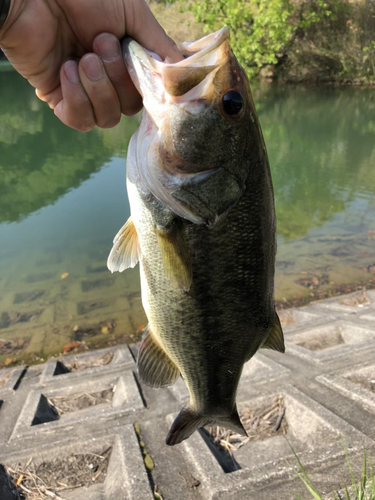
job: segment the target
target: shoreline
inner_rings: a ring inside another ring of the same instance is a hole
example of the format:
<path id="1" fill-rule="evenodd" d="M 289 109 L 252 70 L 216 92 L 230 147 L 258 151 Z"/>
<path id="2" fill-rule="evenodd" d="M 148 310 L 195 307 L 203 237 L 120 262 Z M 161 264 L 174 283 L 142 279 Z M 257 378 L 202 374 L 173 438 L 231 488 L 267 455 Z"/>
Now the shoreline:
<path id="1" fill-rule="evenodd" d="M 249 81 L 253 85 L 257 83 L 260 85 L 265 84 L 279 85 L 282 86 L 300 86 L 333 88 L 350 88 L 375 89 L 375 81 L 368 82 L 351 80 L 332 80 L 328 81 L 308 79 L 302 80 L 297 80 L 275 79 L 259 76 Z M 0 60 L 0 72 L 16 71 L 8 60 Z"/>
<path id="2" fill-rule="evenodd" d="M 9 356 L 4 362 L 0 362 L 0 369 L 6 369 L 18 366 L 36 365 L 44 363 L 51 359 L 107 348 L 119 345 L 132 345 L 142 341 L 142 330 L 138 329 L 135 333 L 124 333 L 117 336 L 102 338 L 90 341 L 89 339 L 78 342 L 73 342 L 66 344 L 62 350 L 61 349 L 51 352 L 46 353 L 42 352 L 25 352 Z M 353 293 L 353 292 L 375 290 L 375 277 L 369 279 L 366 283 L 346 284 L 342 284 L 327 290 L 315 291 L 314 296 L 307 296 L 275 301 L 275 306 L 277 313 L 285 310 L 305 307 L 311 304 L 318 303 L 322 300 Z"/>

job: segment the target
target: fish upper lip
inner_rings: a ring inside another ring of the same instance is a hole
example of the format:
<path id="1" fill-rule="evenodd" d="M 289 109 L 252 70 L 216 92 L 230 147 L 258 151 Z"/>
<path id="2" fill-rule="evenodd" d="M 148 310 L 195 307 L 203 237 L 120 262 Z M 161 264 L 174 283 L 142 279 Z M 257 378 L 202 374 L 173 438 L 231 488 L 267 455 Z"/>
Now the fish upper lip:
<path id="1" fill-rule="evenodd" d="M 156 59 L 157 54 L 148 51 L 132 38 L 126 37 L 122 42 L 122 48 L 124 60 L 131 78 L 138 91 L 145 98 L 145 92 L 154 94 L 153 101 L 163 103 L 165 99 L 173 101 L 175 97 L 183 96 L 189 89 L 184 90 L 184 86 L 174 82 L 180 80 L 174 78 L 174 74 L 180 75 L 184 73 L 194 87 L 227 61 L 229 46 L 229 30 L 225 27 L 218 31 L 203 38 L 196 42 L 184 42 L 181 46 L 181 50 L 186 59 L 173 63 Z M 193 74 L 197 77 L 196 83 L 191 78 Z"/>
<path id="2" fill-rule="evenodd" d="M 185 58 L 179 62 L 171 63 L 163 61 L 159 61 L 152 56 L 152 54 L 133 39 L 129 37 L 123 38 L 122 47 L 125 61 L 129 61 L 131 54 L 135 57 L 145 66 L 157 73 L 160 74 L 165 66 L 182 67 L 200 67 L 203 65 L 211 65 L 214 67 L 220 65 L 220 60 L 213 64 L 209 64 L 210 56 L 224 41 L 229 39 L 229 32 L 225 26 L 216 32 L 206 36 L 197 42 L 185 42 L 181 44 L 181 50 Z"/>

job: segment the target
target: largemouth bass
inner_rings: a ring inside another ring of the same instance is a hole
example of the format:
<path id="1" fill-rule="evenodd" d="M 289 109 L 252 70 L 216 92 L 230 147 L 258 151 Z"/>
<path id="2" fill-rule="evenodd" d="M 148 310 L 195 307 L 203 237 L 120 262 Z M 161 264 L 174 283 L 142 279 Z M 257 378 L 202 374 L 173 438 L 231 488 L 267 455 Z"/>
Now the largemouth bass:
<path id="1" fill-rule="evenodd" d="M 246 75 L 230 48 L 228 30 L 224 28 L 193 43 L 182 43 L 181 50 L 186 59 L 172 64 L 145 50 L 133 40 L 125 39 L 123 46 L 125 61 L 132 80 L 143 98 L 144 110 L 140 126 L 130 141 L 127 164 L 127 187 L 132 215 L 115 238 L 108 262 L 110 271 L 121 271 L 140 263 L 142 301 L 149 323 L 144 334 L 137 361 L 139 378 L 152 387 L 165 387 L 174 383 L 181 374 L 189 390 L 190 402 L 177 416 L 166 439 L 168 446 L 179 443 L 203 425 L 220 425 L 246 435 L 236 408 L 236 393 L 243 366 L 262 346 L 284 352 L 284 338 L 274 304 L 275 222 L 272 181 L 265 146 Z"/>

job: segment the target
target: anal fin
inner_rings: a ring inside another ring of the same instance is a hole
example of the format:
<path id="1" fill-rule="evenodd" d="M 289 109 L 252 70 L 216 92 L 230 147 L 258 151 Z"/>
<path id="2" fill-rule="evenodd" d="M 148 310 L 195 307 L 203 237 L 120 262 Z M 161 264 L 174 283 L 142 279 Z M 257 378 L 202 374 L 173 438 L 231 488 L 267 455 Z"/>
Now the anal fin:
<path id="1" fill-rule="evenodd" d="M 108 268 L 112 273 L 116 271 L 121 272 L 128 268 L 133 268 L 138 262 L 141 255 L 138 237 L 133 221 L 132 216 L 130 216 L 127 221 L 114 238 L 113 242 L 113 246 L 108 258 L 107 263 Z"/>
<path id="2" fill-rule="evenodd" d="M 177 367 L 153 337 L 152 333 L 149 327 L 146 328 L 139 352 L 137 363 L 139 377 L 145 384 L 156 388 L 169 386 L 176 382 L 180 373 Z"/>
<path id="3" fill-rule="evenodd" d="M 191 261 L 188 248 L 181 232 L 178 226 L 174 225 L 169 231 L 157 228 L 157 237 L 163 260 L 165 272 L 171 283 L 177 287 L 185 291 L 189 291 L 192 280 L 192 276 Z"/>
<path id="4" fill-rule="evenodd" d="M 274 321 L 273 325 L 268 336 L 265 341 L 261 347 L 275 350 L 284 354 L 285 350 L 285 346 L 283 333 L 281 324 L 278 316 L 275 311 Z"/>

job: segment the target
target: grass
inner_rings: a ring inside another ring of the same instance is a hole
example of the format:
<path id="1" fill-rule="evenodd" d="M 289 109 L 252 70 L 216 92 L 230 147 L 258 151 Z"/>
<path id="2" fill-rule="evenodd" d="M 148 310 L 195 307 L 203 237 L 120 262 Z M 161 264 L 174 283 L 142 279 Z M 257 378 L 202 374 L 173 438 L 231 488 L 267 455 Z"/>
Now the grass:
<path id="1" fill-rule="evenodd" d="M 363 451 L 363 461 L 361 477 L 356 479 L 353 470 L 344 441 L 342 441 L 347 463 L 351 477 L 351 486 L 345 485 L 342 493 L 336 492 L 334 495 L 334 500 L 375 500 L 375 475 L 370 460 L 367 459 L 366 450 Z M 310 498 L 317 500 L 323 500 L 328 497 L 323 497 L 319 492 L 307 473 L 296 453 L 291 446 L 291 448 L 298 464 L 299 470 L 294 470 L 297 476 L 303 484 L 310 495 Z M 302 497 L 295 494 L 295 498 L 298 500 L 303 500 Z"/>

